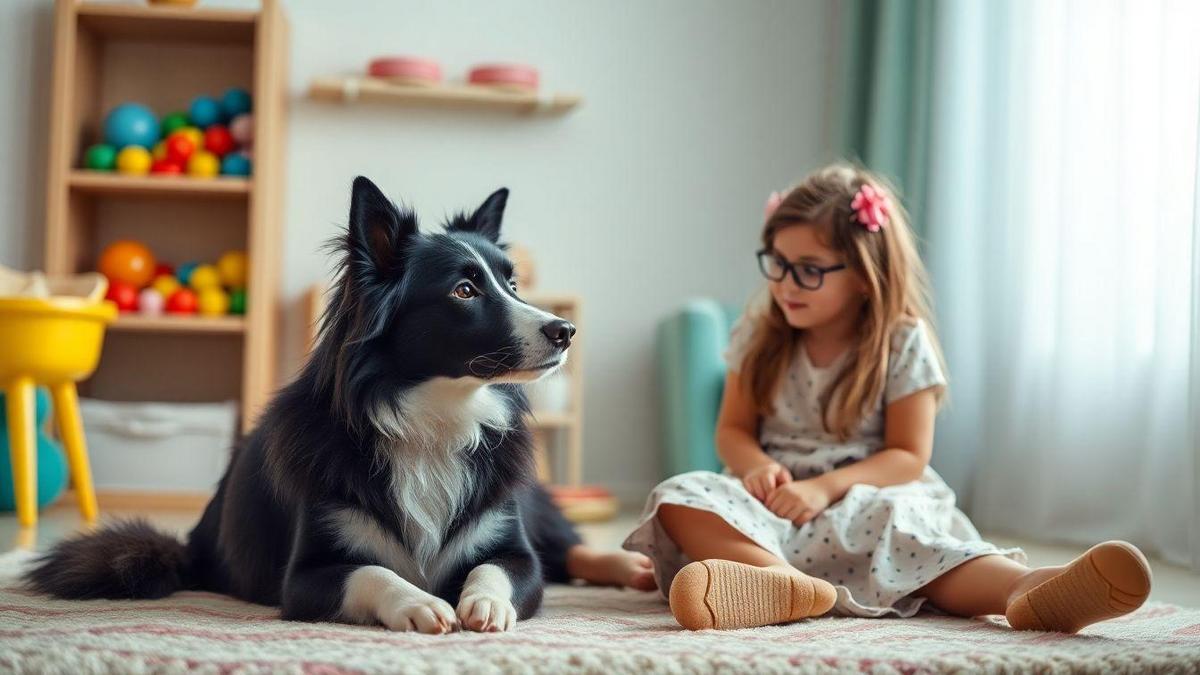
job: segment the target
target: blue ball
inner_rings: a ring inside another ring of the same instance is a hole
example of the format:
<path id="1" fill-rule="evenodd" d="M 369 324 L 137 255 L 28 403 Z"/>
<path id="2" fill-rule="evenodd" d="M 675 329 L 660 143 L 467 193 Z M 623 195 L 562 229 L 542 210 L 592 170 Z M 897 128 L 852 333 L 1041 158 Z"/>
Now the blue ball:
<path id="1" fill-rule="evenodd" d="M 230 120 L 240 114 L 249 113 L 251 110 L 251 97 L 249 93 L 243 89 L 237 88 L 230 88 L 224 92 L 221 102 L 225 118 Z"/>
<path id="2" fill-rule="evenodd" d="M 44 387 L 35 387 L 35 423 L 40 428 L 46 421 L 51 409 L 51 399 L 48 390 Z M 5 433 L 7 423 L 6 408 L 4 404 L 4 395 L 0 392 L 0 433 Z"/>
<path id="3" fill-rule="evenodd" d="M 176 269 L 176 276 L 179 282 L 184 286 L 189 286 L 190 278 L 195 269 L 199 266 L 199 263 L 195 261 L 190 261 L 179 265 Z"/>
<path id="4" fill-rule="evenodd" d="M 227 154 L 223 159 L 221 165 L 221 174 L 233 176 L 250 176 L 252 168 L 252 162 L 245 154 L 238 152 Z"/>
<path id="5" fill-rule="evenodd" d="M 118 149 L 133 145 L 150 149 L 160 140 L 160 125 L 158 119 L 150 109 L 143 105 L 135 103 L 124 103 L 115 108 L 106 116 L 104 124 L 104 141 Z"/>
<path id="6" fill-rule="evenodd" d="M 191 104 L 189 110 L 189 119 L 194 126 L 204 129 L 214 124 L 220 123 L 223 119 L 221 105 L 211 97 L 201 96 L 194 99 Z"/>

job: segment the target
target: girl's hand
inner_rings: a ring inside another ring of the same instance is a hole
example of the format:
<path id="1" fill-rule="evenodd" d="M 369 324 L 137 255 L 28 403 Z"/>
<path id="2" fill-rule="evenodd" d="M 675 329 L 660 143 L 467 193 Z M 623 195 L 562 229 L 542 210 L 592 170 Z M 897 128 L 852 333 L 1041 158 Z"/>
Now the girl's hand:
<path id="1" fill-rule="evenodd" d="M 748 492 L 761 502 L 765 502 L 768 496 L 778 487 L 786 484 L 792 480 L 790 472 L 779 463 L 773 461 L 757 467 L 747 472 L 742 478 L 743 483 Z"/>
<path id="2" fill-rule="evenodd" d="M 799 526 L 813 519 L 828 507 L 831 501 L 831 496 L 822 484 L 812 479 L 788 482 L 775 488 L 764 503 L 771 512 L 782 518 L 792 521 L 795 525 Z"/>

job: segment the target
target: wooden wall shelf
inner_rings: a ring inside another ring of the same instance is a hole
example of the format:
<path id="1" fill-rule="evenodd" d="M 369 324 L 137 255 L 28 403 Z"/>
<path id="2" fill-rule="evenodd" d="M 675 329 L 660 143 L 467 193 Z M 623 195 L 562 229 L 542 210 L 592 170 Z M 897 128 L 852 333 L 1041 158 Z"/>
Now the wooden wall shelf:
<path id="1" fill-rule="evenodd" d="M 80 193 L 98 195 L 140 195 L 162 197 L 180 196 L 189 197 L 218 197 L 245 198 L 252 192 L 252 180 L 228 177 L 203 179 L 173 176 L 126 176 L 113 173 L 84 170 L 75 170 L 70 173 L 68 184 L 72 190 Z"/>
<path id="2" fill-rule="evenodd" d="M 561 115 L 575 108 L 582 100 L 580 96 L 569 94 L 541 94 L 506 92 L 478 86 L 458 85 L 417 86 L 396 84 L 381 79 L 366 77 L 325 77 L 314 79 L 309 85 L 308 96 L 315 100 L 349 103 L 361 101 L 460 109 L 493 110 L 532 114 Z"/>
<path id="3" fill-rule="evenodd" d="M 204 334 L 208 333 L 235 334 L 245 333 L 246 323 L 242 316 L 203 317 L 199 316 L 147 316 L 136 314 L 122 313 L 108 330 L 121 332 L 176 333 Z"/>

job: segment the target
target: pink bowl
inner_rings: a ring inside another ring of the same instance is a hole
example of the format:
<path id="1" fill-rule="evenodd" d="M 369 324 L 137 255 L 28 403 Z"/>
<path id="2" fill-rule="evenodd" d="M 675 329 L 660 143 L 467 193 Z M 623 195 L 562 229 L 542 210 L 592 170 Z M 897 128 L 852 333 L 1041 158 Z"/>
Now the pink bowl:
<path id="1" fill-rule="evenodd" d="M 368 65 L 368 74 L 373 77 L 414 84 L 434 84 L 440 82 L 442 78 L 440 64 L 433 60 L 416 57 L 398 56 L 374 58 Z"/>
<path id="2" fill-rule="evenodd" d="M 539 74 L 537 69 L 531 66 L 516 64 L 484 64 L 473 67 L 469 72 L 467 81 L 471 84 L 524 91 L 536 91 L 539 83 Z"/>

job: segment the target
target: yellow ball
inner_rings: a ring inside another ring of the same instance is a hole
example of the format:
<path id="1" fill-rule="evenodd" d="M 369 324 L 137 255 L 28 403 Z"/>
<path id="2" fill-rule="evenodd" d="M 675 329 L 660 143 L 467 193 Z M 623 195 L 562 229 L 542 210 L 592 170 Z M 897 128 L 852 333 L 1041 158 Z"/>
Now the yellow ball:
<path id="1" fill-rule="evenodd" d="M 222 283 L 227 287 L 233 289 L 246 287 L 248 272 L 248 260 L 245 251 L 226 251 L 218 260 L 217 267 Z"/>
<path id="2" fill-rule="evenodd" d="M 198 309 L 200 314 L 206 316 L 221 316 L 228 313 L 229 305 L 229 297 L 224 291 L 219 288 L 206 288 L 199 293 L 198 304 Z"/>
<path id="3" fill-rule="evenodd" d="M 139 146 L 127 146 L 120 151 L 117 157 L 116 163 L 117 169 L 121 174 L 138 175 L 144 175 L 149 172 L 152 161 L 150 152 L 144 148 Z"/>
<path id="4" fill-rule="evenodd" d="M 153 148 L 151 154 L 154 161 L 165 159 L 167 157 L 165 142 L 160 140 Z"/>
<path id="5" fill-rule="evenodd" d="M 178 129 L 177 132 L 183 132 L 193 143 L 193 147 L 197 149 L 202 149 L 204 146 L 204 134 L 199 128 L 192 126 L 186 126 Z"/>
<path id="6" fill-rule="evenodd" d="M 174 276 L 163 274 L 155 278 L 150 286 L 160 293 L 164 298 L 168 298 L 177 290 L 181 287 L 180 283 Z"/>
<path id="7" fill-rule="evenodd" d="M 218 175 L 220 168 L 220 161 L 215 154 L 205 151 L 197 151 L 188 159 L 187 168 L 187 173 L 191 176 L 201 178 L 210 178 Z"/>
<path id="8" fill-rule="evenodd" d="M 197 267 L 193 270 L 189 280 L 189 284 L 194 290 L 199 291 L 210 289 L 220 289 L 220 277 L 215 267 L 211 265 L 205 264 Z"/>

